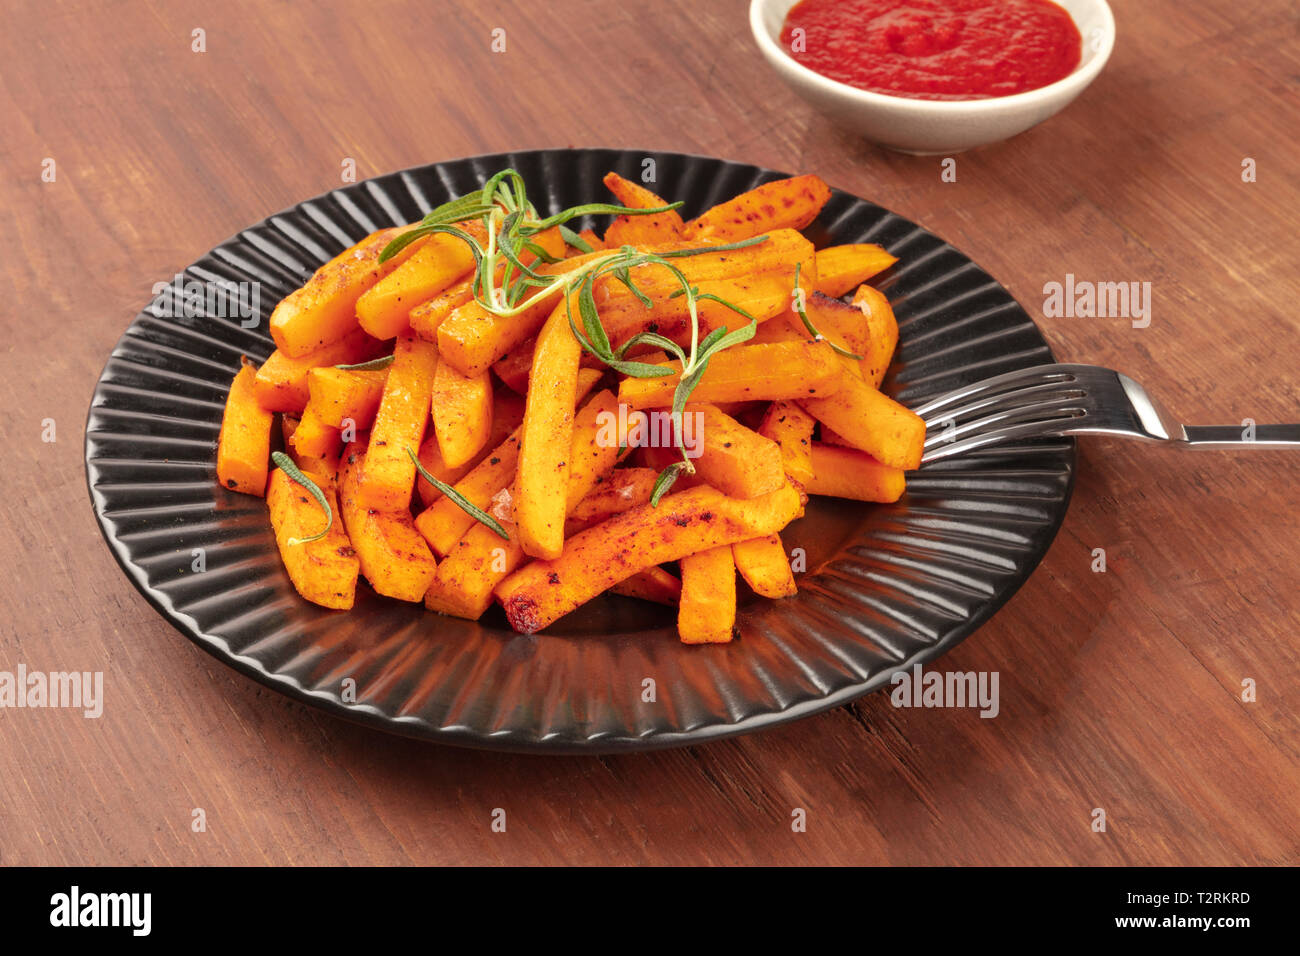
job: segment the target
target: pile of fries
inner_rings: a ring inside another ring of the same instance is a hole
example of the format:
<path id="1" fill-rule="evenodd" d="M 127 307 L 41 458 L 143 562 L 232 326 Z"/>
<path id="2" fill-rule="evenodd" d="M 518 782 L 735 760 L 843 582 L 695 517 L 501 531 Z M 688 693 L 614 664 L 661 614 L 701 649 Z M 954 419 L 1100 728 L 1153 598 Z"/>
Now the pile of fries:
<path id="1" fill-rule="evenodd" d="M 877 245 L 844 245 L 817 250 L 799 231 L 814 220 L 831 193 L 816 175 L 766 183 L 684 222 L 675 205 L 612 172 L 603 179 L 618 205 L 578 207 L 569 214 L 617 213 L 603 237 L 565 228 L 566 215 L 539 218 L 516 175 L 506 170 L 477 193 L 453 201 L 414 225 L 378 231 L 325 264 L 274 309 L 270 327 L 277 349 L 259 369 L 245 360 L 229 391 L 217 453 L 217 478 L 228 490 L 265 497 L 284 566 L 301 596 L 326 608 L 351 609 L 360 575 L 380 594 L 474 620 L 498 601 L 513 629 L 532 634 L 606 591 L 678 607 L 678 631 L 684 643 L 727 643 L 735 632 L 737 572 L 755 593 L 776 600 L 795 594 L 797 585 L 779 532 L 802 515 L 809 494 L 891 503 L 904 492 L 904 471 L 919 467 L 925 435 L 923 420 L 878 390 L 897 344 L 898 328 L 886 297 L 865 282 L 896 261 Z M 272 450 L 278 414 L 285 451 Z"/>

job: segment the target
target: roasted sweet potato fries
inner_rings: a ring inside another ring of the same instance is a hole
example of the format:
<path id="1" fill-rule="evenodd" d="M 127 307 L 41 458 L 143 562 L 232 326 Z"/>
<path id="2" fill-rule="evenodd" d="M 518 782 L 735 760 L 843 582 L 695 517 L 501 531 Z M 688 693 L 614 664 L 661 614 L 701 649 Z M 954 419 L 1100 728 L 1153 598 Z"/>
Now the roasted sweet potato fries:
<path id="1" fill-rule="evenodd" d="M 726 643 L 735 634 L 737 574 L 764 599 L 781 600 L 798 589 L 780 533 L 803 514 L 809 494 L 891 503 L 904 493 L 904 472 L 919 467 L 926 429 L 920 418 L 879 390 L 899 338 L 890 303 L 869 281 L 896 261 L 879 246 L 860 244 L 817 249 L 802 234 L 831 195 L 824 181 L 812 174 L 765 184 L 689 219 L 645 186 L 610 173 L 603 181 L 618 204 L 592 203 L 544 218 L 530 204 L 521 177 L 509 169 L 409 226 L 380 230 L 333 258 L 275 308 L 269 324 L 277 349 L 259 369 L 245 363 L 232 381 L 217 449 L 217 478 L 229 491 L 266 496 L 275 537 L 290 579 L 304 598 L 330 608 L 352 608 L 359 576 L 381 595 L 476 619 L 497 602 L 517 631 L 536 632 L 606 591 L 676 606 L 683 643 Z M 614 216 L 603 237 L 565 225 L 586 214 Z M 286 452 L 272 449 L 278 413 Z"/>

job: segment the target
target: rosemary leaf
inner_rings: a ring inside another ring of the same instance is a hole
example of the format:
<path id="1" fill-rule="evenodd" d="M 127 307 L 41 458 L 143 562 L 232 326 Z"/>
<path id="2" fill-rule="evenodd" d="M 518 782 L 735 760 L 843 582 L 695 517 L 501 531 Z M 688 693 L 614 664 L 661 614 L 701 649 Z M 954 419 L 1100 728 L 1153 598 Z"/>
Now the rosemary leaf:
<path id="1" fill-rule="evenodd" d="M 665 366 L 633 361 L 629 361 L 612 358 L 605 363 L 616 371 L 634 378 L 644 378 L 665 377 L 676 374 L 674 370 Z"/>
<path id="2" fill-rule="evenodd" d="M 613 359 L 613 355 L 602 355 L 587 338 L 585 334 L 579 329 L 574 319 L 570 302 L 570 297 L 566 294 L 565 299 L 566 316 L 572 333 L 583 349 L 607 363 Z"/>
<path id="3" fill-rule="evenodd" d="M 816 341 L 826 341 L 836 353 L 854 360 L 861 360 L 862 356 L 854 353 L 842 347 L 833 341 L 823 336 L 814 326 L 808 316 L 804 306 L 799 281 L 801 263 L 796 263 L 795 274 L 795 280 L 793 290 L 794 294 L 795 310 L 805 328 Z"/>
<path id="4" fill-rule="evenodd" d="M 652 508 L 657 506 L 661 498 L 672 486 L 688 465 L 684 462 L 677 462 L 666 467 L 659 475 L 653 487 L 650 502 Z"/>
<path id="5" fill-rule="evenodd" d="M 407 445 L 405 449 L 421 476 L 446 496 L 465 512 L 504 539 L 509 540 L 509 537 L 500 524 L 488 514 L 476 506 L 451 486 L 441 481 L 428 472 L 420 462 L 415 452 Z"/>
<path id="6" fill-rule="evenodd" d="M 704 361 L 714 349 L 716 343 L 728 334 L 725 326 L 713 330 L 709 333 L 698 343 L 697 350 L 697 361 Z"/>
<path id="7" fill-rule="evenodd" d="M 616 268 L 612 271 L 615 276 L 632 294 L 638 298 L 646 309 L 651 309 L 653 306 L 653 301 L 640 289 L 636 286 L 631 277 L 629 268 L 625 266 Z"/>
<path id="8" fill-rule="evenodd" d="M 590 215 L 647 215 L 667 212 L 675 210 L 683 206 L 681 201 L 664 206 L 640 209 L 605 203 L 592 203 L 575 206 L 542 220 L 537 224 L 539 228 L 544 229 L 563 224 L 581 216 Z"/>
<path id="9" fill-rule="evenodd" d="M 538 244 L 525 240 L 521 242 L 521 247 L 535 256 L 537 260 L 547 264 L 553 264 L 562 261 L 562 259 L 552 255 Z"/>
<path id="10" fill-rule="evenodd" d="M 415 241 L 431 233 L 432 227 L 421 225 L 397 236 L 387 244 L 381 252 L 378 261 L 382 264 L 397 254 Z"/>
<path id="11" fill-rule="evenodd" d="M 394 238 L 382 251 L 378 262 L 383 263 L 419 238 L 437 233 L 445 233 L 459 238 L 467 244 L 475 257 L 476 265 L 482 262 L 483 251 L 473 236 L 461 229 L 449 224 L 435 224 L 418 226 Z"/>
<path id="12" fill-rule="evenodd" d="M 730 243 L 687 248 L 660 252 L 658 256 L 665 259 L 688 257 L 702 254 L 731 251 L 749 247 L 767 241 L 767 235 L 762 235 Z"/>
<path id="13" fill-rule="evenodd" d="M 594 297 L 594 273 L 589 273 L 580 286 L 578 298 L 579 309 L 588 338 L 597 351 L 598 356 L 608 361 L 612 356 L 612 347 L 599 317 Z"/>
<path id="14" fill-rule="evenodd" d="M 590 253 L 594 251 L 590 245 L 581 235 L 564 225 L 559 225 L 560 234 L 565 243 L 583 253 Z"/>
<path id="15" fill-rule="evenodd" d="M 642 332 L 636 334 L 623 343 L 617 351 L 617 357 L 621 359 L 625 357 L 630 348 L 639 344 L 649 344 L 659 347 L 672 354 L 680 361 L 685 363 L 686 355 L 680 346 L 675 342 L 657 333 L 649 332 Z"/>
<path id="16" fill-rule="evenodd" d="M 274 464 L 292 480 L 302 486 L 314 497 L 326 514 L 327 520 L 325 528 L 318 533 L 305 538 L 290 537 L 285 543 L 290 546 L 309 543 L 322 539 L 329 533 L 333 523 L 332 509 L 327 498 L 317 484 L 300 470 L 288 455 L 279 451 L 274 451 L 271 456 Z"/>
<path id="17" fill-rule="evenodd" d="M 751 323 L 732 332 L 727 332 L 725 326 L 715 330 L 701 343 L 700 352 L 705 359 L 710 355 L 750 340 L 754 337 L 757 331 L 757 322 L 751 319 Z M 724 333 L 718 336 L 719 332 Z"/>
<path id="18" fill-rule="evenodd" d="M 380 370 L 386 368 L 392 364 L 395 358 L 395 354 L 392 354 L 364 362 L 355 364 L 341 364 L 333 367 L 341 370 L 358 371 Z"/>
<path id="19" fill-rule="evenodd" d="M 758 321 L 749 312 L 713 293 L 700 293 L 697 288 L 695 294 L 697 301 L 707 300 L 714 301 L 733 311 L 752 322 Z"/>
<path id="20" fill-rule="evenodd" d="M 422 221 L 427 224 L 433 224 L 441 222 L 459 221 L 448 217 L 457 216 L 463 219 L 469 217 L 461 214 L 468 209 L 472 212 L 476 208 L 490 205 L 483 190 L 480 189 L 450 200 L 431 210 L 425 214 Z"/>

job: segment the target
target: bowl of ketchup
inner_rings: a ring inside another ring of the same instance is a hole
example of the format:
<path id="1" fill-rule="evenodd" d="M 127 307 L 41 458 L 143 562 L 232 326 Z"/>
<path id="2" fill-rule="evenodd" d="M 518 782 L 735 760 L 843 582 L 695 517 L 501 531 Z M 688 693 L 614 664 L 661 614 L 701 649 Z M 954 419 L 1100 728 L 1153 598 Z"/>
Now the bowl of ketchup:
<path id="1" fill-rule="evenodd" d="M 1102 72 L 1115 44 L 1115 21 L 1106 0 L 751 0 L 750 26 L 765 58 L 798 94 L 844 126 L 894 150 L 920 154 L 948 154 L 1007 139 L 1049 118 L 1074 100 Z"/>

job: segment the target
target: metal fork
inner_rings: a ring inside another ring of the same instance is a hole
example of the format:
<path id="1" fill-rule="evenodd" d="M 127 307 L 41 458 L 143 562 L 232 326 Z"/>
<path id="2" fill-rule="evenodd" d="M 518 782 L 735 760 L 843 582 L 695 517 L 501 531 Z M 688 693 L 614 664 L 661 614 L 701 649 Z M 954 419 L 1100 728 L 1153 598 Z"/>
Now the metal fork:
<path id="1" fill-rule="evenodd" d="M 1174 443 L 1178 447 L 1201 449 L 1251 448 L 1264 449 L 1300 449 L 1300 424 L 1263 425 L 1191 426 L 1178 422 L 1136 382 L 1121 373 L 1096 366 L 1049 364 L 1007 373 L 952 391 L 913 410 L 928 423 L 923 463 L 930 463 L 992 445 L 1027 439 L 1082 434 L 1096 434 Z"/>

